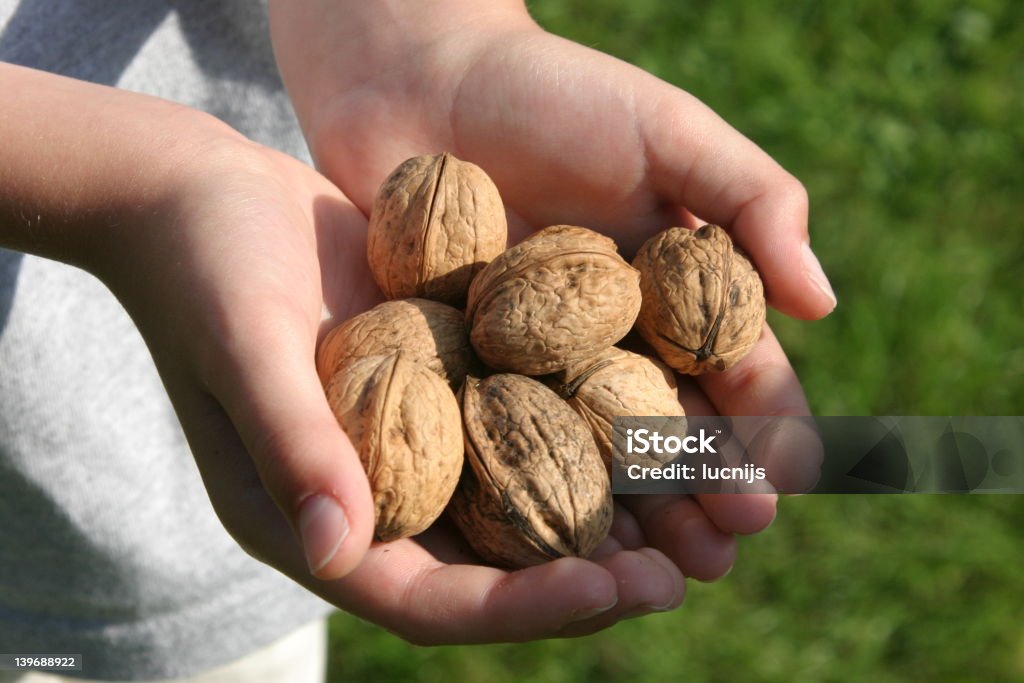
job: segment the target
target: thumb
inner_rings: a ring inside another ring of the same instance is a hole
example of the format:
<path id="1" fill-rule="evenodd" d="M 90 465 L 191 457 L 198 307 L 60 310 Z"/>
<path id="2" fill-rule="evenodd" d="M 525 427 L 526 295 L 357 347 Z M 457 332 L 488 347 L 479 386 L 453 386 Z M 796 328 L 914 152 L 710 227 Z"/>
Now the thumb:
<path id="1" fill-rule="evenodd" d="M 836 299 L 828 280 L 809 244 L 808 221 L 808 197 L 803 185 L 756 145 L 715 114 L 711 109 L 686 92 L 670 87 L 659 96 L 638 99 L 638 118 L 652 178 L 659 192 L 703 219 L 726 227 L 749 254 L 763 277 L 769 303 L 784 313 L 801 318 L 821 318 L 836 306 Z"/>
<path id="2" fill-rule="evenodd" d="M 294 317 L 264 308 L 257 317 L 261 322 L 243 327 L 245 335 L 231 335 L 227 357 L 214 376 L 220 379 L 212 389 L 239 434 L 267 492 L 286 517 L 301 542 L 311 574 L 322 579 L 336 579 L 348 573 L 359 563 L 373 538 L 374 510 L 368 482 L 357 452 L 337 422 L 327 402 L 314 366 L 313 336 L 305 331 L 309 324 Z"/>

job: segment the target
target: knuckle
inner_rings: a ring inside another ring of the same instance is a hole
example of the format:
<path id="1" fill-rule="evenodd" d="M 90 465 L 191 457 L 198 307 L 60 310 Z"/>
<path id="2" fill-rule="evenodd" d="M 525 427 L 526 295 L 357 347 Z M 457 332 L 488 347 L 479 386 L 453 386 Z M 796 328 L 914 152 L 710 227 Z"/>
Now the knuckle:
<path id="1" fill-rule="evenodd" d="M 286 428 L 266 429 L 256 436 L 248 451 L 264 488 L 279 507 L 296 513 L 301 502 L 311 491 L 318 474 L 317 468 L 312 465 L 312 458 L 300 458 L 298 454 L 309 454 L 313 451 L 308 441 L 308 432 L 300 427 L 290 426 Z"/>
<path id="2" fill-rule="evenodd" d="M 283 468 L 289 459 L 294 439 L 291 429 L 266 429 L 256 436 L 250 449 L 250 454 L 259 472 L 265 475 L 271 471 Z"/>
<path id="3" fill-rule="evenodd" d="M 738 396 L 748 396 L 755 395 L 763 381 L 766 372 L 770 370 L 770 365 L 761 360 L 749 360 L 748 362 L 739 364 L 731 368 L 727 377 L 730 392 Z"/>
<path id="4" fill-rule="evenodd" d="M 251 456 L 265 488 L 282 508 L 296 511 L 302 500 L 319 486 L 324 486 L 327 472 L 319 465 L 319 459 L 315 457 L 317 449 L 311 435 L 312 430 L 299 425 L 269 430 L 260 438 Z"/>
<path id="5" fill-rule="evenodd" d="M 794 211 L 802 215 L 806 215 L 809 210 L 809 197 L 807 189 L 802 182 L 790 174 L 786 173 L 781 182 L 779 188 L 779 195 L 781 200 Z"/>

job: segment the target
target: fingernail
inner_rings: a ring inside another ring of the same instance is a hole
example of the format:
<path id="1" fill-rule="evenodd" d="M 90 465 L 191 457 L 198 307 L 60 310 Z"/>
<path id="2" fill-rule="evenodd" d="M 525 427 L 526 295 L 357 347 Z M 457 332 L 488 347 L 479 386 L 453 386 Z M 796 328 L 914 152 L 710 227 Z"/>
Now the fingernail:
<path id="1" fill-rule="evenodd" d="M 835 294 L 816 256 L 811 249 L 809 243 L 804 242 L 802 248 L 802 256 L 804 263 L 804 270 L 807 275 L 815 284 L 832 302 L 832 309 L 836 308 L 837 302 Z"/>
<path id="2" fill-rule="evenodd" d="M 617 596 L 610 605 L 579 611 L 573 614 L 572 621 L 580 621 L 594 617 L 610 610 L 616 606 L 617 602 Z"/>
<path id="3" fill-rule="evenodd" d="M 676 606 L 675 599 L 663 605 L 657 605 L 645 604 L 637 607 L 622 616 L 622 619 L 630 619 L 645 616 L 654 613 L 667 612 L 673 610 Z"/>
<path id="4" fill-rule="evenodd" d="M 646 609 L 653 612 L 664 612 L 672 610 L 676 605 L 676 599 L 674 598 L 668 602 L 661 605 L 645 605 Z"/>
<path id="5" fill-rule="evenodd" d="M 315 494 L 306 499 L 302 504 L 299 513 L 299 528 L 306 560 L 311 573 L 315 575 L 333 559 L 349 531 L 347 518 L 342 508 L 332 496 L 324 494 Z"/>

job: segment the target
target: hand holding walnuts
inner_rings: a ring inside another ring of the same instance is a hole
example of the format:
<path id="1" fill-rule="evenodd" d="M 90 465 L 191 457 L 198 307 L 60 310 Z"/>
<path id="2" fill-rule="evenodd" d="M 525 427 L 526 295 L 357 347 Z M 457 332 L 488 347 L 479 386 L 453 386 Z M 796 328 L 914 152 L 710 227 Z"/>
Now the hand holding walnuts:
<path id="1" fill-rule="evenodd" d="M 631 265 L 621 258 L 612 239 L 578 226 L 552 226 L 502 252 L 505 234 L 500 199 L 483 171 L 446 154 L 407 160 L 384 182 L 374 206 L 368 257 L 378 283 L 392 297 L 414 294 L 428 298 L 392 300 L 339 326 L 328 335 L 317 353 L 318 368 L 338 420 L 357 444 L 371 483 L 377 508 L 377 538 L 386 541 L 422 532 L 447 507 L 472 548 L 486 561 L 516 568 L 568 555 L 588 556 L 607 535 L 611 520 L 609 469 L 612 419 L 618 415 L 683 415 L 672 373 L 658 361 L 613 347 L 635 326 L 664 361 L 677 370 L 691 374 L 728 368 L 752 348 L 764 319 L 763 289 L 756 272 L 724 231 L 713 225 L 694 231 L 674 227 L 650 239 Z M 544 375 L 560 395 L 524 375 Z M 465 379 L 474 364 L 484 373 L 483 379 Z M 465 301 L 465 314 L 443 303 Z M 513 372 L 488 376 L 489 368 Z"/>

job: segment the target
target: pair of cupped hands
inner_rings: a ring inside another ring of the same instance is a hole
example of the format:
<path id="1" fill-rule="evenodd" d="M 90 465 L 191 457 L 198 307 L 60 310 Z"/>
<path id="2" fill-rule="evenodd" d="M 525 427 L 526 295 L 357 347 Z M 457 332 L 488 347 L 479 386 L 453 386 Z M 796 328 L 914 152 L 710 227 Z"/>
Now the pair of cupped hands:
<path id="1" fill-rule="evenodd" d="M 508 210 L 512 242 L 548 224 L 579 224 L 614 236 L 627 259 L 646 238 L 662 228 L 715 222 L 726 227 L 760 269 L 771 306 L 804 320 L 823 317 L 836 305 L 827 281 L 808 245 L 806 193 L 798 181 L 693 96 L 621 61 L 547 33 L 522 12 L 450 22 L 427 37 L 413 38 L 401 26 L 372 46 L 345 39 L 350 22 L 286 11 L 272 3 L 272 30 L 277 60 L 320 172 L 284 155 L 257 145 L 203 114 L 181 113 L 191 143 L 176 190 L 148 220 L 148 229 L 119 234 L 119 248 L 94 268 L 128 308 L 151 348 L 220 519 L 244 549 L 338 606 L 417 643 L 508 641 L 591 633 L 629 617 L 675 608 L 683 602 L 686 577 L 712 581 L 731 570 L 738 536 L 762 530 L 775 518 L 775 495 L 629 496 L 617 502 L 611 536 L 590 559 L 566 558 L 514 573 L 476 564 L 455 531 L 442 521 L 420 538 L 373 544 L 373 505 L 360 461 L 325 400 L 313 361 L 318 338 L 334 323 L 367 309 L 382 300 L 365 263 L 365 232 L 375 190 L 391 169 L 408 157 L 445 150 L 482 166 L 494 179 Z M 680 380 L 680 399 L 689 414 L 776 415 L 807 414 L 802 386 L 767 325 L 752 354 L 727 372 Z M 773 445 L 779 458 L 787 457 L 785 438 Z"/>

